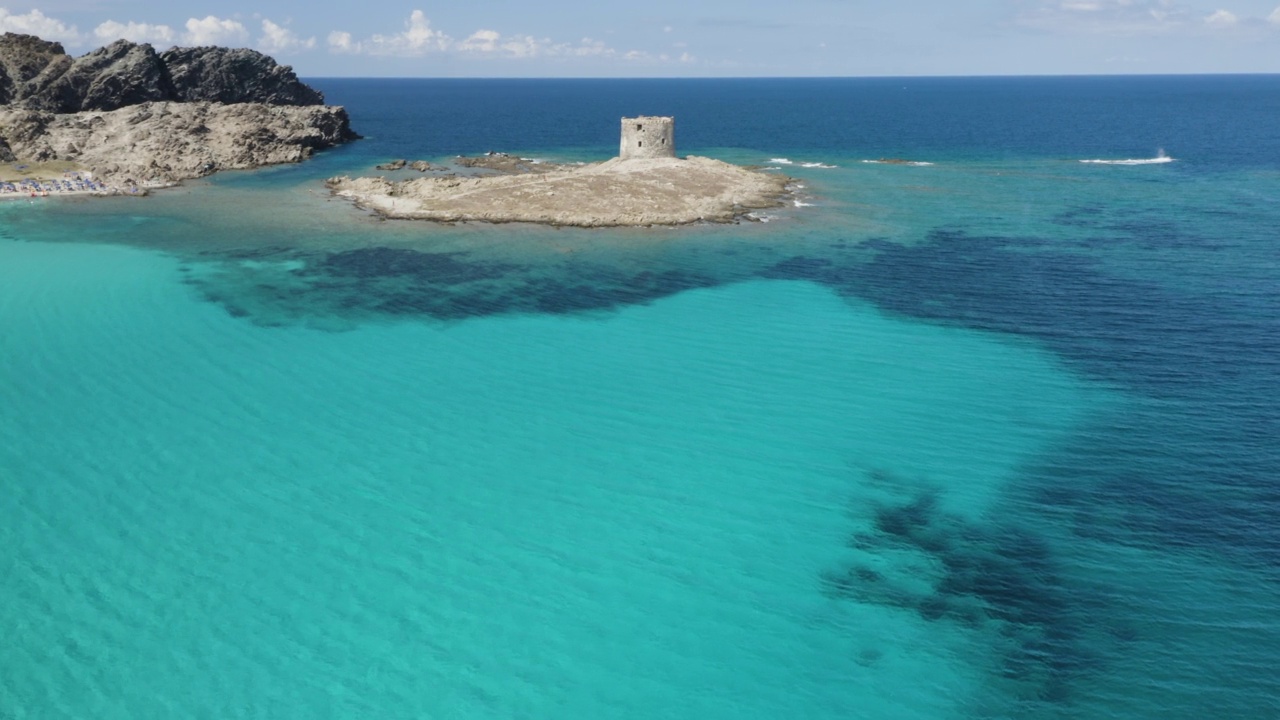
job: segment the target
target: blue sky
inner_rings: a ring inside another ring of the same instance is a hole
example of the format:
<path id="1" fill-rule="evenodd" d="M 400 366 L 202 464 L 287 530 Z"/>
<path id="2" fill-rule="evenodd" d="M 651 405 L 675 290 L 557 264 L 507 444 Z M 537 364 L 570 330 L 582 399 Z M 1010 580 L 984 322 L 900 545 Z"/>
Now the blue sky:
<path id="1" fill-rule="evenodd" d="M 26 32 L 61 41 L 74 55 L 122 37 L 158 46 L 213 44 L 255 47 L 294 67 L 303 76 L 523 77 L 980 75 L 1280 72 L 1280 0 L 907 0 L 874 3 L 855 0 L 646 0 L 624 4 L 581 0 L 503 0 L 340 2 L 285 0 L 268 5 L 230 0 L 171 0 L 163 5 L 152 0 L 47 0 L 36 5 L 0 0 L 0 31 Z"/>

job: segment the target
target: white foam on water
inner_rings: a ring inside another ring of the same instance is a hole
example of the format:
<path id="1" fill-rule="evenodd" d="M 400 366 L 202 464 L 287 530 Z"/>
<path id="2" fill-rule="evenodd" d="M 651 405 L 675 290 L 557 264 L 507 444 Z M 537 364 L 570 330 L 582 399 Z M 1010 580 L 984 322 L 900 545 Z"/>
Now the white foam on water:
<path id="1" fill-rule="evenodd" d="M 1174 162 L 1174 158 L 1166 156 L 1159 156 L 1154 158 L 1138 159 L 1118 159 L 1114 160 L 1104 159 L 1085 159 L 1078 161 L 1087 164 L 1114 165 L 1143 165 L 1162 164 Z"/>
<path id="2" fill-rule="evenodd" d="M 833 169 L 837 167 L 836 165 L 813 161 L 801 161 L 797 162 L 787 158 L 771 158 L 768 162 L 773 165 L 798 165 L 805 168 L 810 168 Z"/>
<path id="3" fill-rule="evenodd" d="M 860 161 L 865 164 L 880 164 L 901 165 L 919 167 L 933 166 L 936 163 L 924 161 L 899 161 L 881 160 L 865 159 Z"/>
<path id="4" fill-rule="evenodd" d="M 1167 155 L 1164 149 L 1159 149 L 1155 158 L 1119 159 L 1090 159 L 1080 160 L 1081 163 L 1090 164 L 1115 165 L 1140 165 L 1163 164 L 1173 162 L 1175 159 Z"/>

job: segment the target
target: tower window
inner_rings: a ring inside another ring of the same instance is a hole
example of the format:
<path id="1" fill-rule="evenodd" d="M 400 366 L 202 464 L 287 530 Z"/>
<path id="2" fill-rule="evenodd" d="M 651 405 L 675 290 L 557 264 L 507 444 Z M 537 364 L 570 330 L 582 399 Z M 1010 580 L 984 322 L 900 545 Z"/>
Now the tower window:
<path id="1" fill-rule="evenodd" d="M 638 147 L 642 147 L 643 143 L 642 141 L 638 141 L 637 145 Z"/>
<path id="2" fill-rule="evenodd" d="M 642 126 L 641 124 L 637 124 L 636 126 L 636 130 L 638 131 L 642 130 Z"/>

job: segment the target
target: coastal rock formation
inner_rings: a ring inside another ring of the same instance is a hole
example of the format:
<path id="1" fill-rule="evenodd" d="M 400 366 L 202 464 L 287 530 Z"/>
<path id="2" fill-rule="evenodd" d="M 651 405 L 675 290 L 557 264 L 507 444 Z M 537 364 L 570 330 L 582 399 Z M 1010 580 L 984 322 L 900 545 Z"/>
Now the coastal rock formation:
<path id="1" fill-rule="evenodd" d="M 174 89 L 174 100 L 186 102 L 206 101 L 228 103 L 260 103 L 297 106 L 320 105 L 324 103 L 323 95 L 299 80 L 291 67 L 278 65 L 272 58 L 254 50 L 213 47 L 173 48 L 161 54 L 160 59 L 167 70 Z"/>
<path id="2" fill-rule="evenodd" d="M 379 164 L 375 166 L 375 170 L 386 171 L 399 171 L 407 168 L 419 172 L 432 172 L 445 170 L 442 168 L 436 167 L 427 161 L 421 160 L 416 160 L 411 162 L 405 159 L 397 159 L 388 162 Z"/>
<path id="3" fill-rule="evenodd" d="M 304 107 L 240 104 L 156 102 L 114 110 L 62 114 L 0 108 L 0 134 L 6 137 L 15 157 L 30 161 L 71 160 L 90 168 L 102 179 L 129 179 L 163 185 L 225 169 L 243 169 L 304 160 L 316 150 L 348 140 L 349 120 L 341 107 L 314 106 Z"/>
<path id="4" fill-rule="evenodd" d="M 74 59 L 59 44 L 24 34 L 0 34 L 0 161 L 34 161 L 65 160 L 80 163 L 104 178 L 123 177 L 166 184 L 228 168 L 240 169 L 305 159 L 314 151 L 356 138 L 344 108 L 323 105 L 323 95 L 301 82 L 291 68 L 253 50 L 210 47 L 174 48 L 158 54 L 150 45 L 121 40 Z"/>
<path id="5" fill-rule="evenodd" d="M 75 59 L 66 54 L 61 44 L 26 35 L 7 33 L 0 35 L 0 104 L 19 105 L 28 109 L 67 113 L 89 110 L 112 110 L 151 101 L 250 103 L 303 106 L 324 104 L 323 95 L 301 82 L 290 67 L 278 65 L 272 58 L 254 50 L 213 47 L 173 48 L 158 55 L 151 45 L 120 40 Z"/>
<path id="6" fill-rule="evenodd" d="M 460 167 L 476 169 L 490 170 L 505 173 L 520 173 L 545 172 L 556 168 L 556 165 L 536 162 L 532 160 L 515 156 L 502 152 L 489 152 L 482 155 L 472 157 L 462 156 L 456 158 L 453 163 Z"/>
<path id="7" fill-rule="evenodd" d="M 788 194 L 789 177 L 752 170 L 712 159 L 692 156 L 686 159 L 668 158 L 612 160 L 591 165 L 509 175 L 474 177 L 428 177 L 396 182 L 380 178 L 333 178 L 327 182 L 332 191 L 384 216 L 442 221 L 526 222 L 583 227 L 673 225 L 700 222 L 730 222 L 756 209 L 779 206 Z"/>

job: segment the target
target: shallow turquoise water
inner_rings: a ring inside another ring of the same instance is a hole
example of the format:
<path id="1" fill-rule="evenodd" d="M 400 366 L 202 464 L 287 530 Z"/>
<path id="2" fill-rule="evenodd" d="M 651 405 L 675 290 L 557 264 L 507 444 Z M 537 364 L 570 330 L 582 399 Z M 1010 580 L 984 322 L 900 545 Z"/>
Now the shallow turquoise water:
<path id="1" fill-rule="evenodd" d="M 1100 401 L 1041 351 L 979 334 L 901 323 L 809 283 L 756 282 L 697 292 L 599 317 L 502 317 L 458 323 L 367 326 L 343 333 L 256 327 L 196 298 L 168 258 L 115 247 L 5 244 L 5 375 L 15 379 L 2 420 L 32 441 L 6 445 L 0 462 L 21 478 L 4 500 L 6 554 L 20 573 L 0 609 L 5 627 L 23 627 L 24 642 L 5 656 L 5 707 L 47 707 L 70 716 L 255 713 L 299 717 L 347 717 L 393 707 L 404 717 L 441 714 L 672 716 L 698 717 L 784 714 L 800 698 L 816 713 L 934 717 L 991 695 L 973 661 L 985 652 L 983 632 L 926 624 L 912 613 L 833 600 L 817 591 L 820 573 L 846 559 L 845 536 L 866 523 L 870 507 L 923 483 L 944 487 L 947 508 L 977 521 L 991 509 L 1015 465 L 1064 434 Z M 865 483 L 871 469 L 908 478 L 901 487 Z M 904 704 L 900 684 L 922 674 L 933 680 Z"/>
<path id="2" fill-rule="evenodd" d="M 0 624 L 0 717 L 920 717 L 1267 717 L 1280 708 L 1277 489 L 1280 472 L 1280 280 L 1274 243 L 1280 177 L 1265 151 L 1272 140 L 1247 113 L 1269 108 L 1271 86 L 1244 83 L 1219 99 L 1192 78 L 1150 88 L 1079 81 L 920 81 L 909 88 L 836 80 L 812 98 L 801 84 L 659 85 L 693 138 L 717 137 L 685 149 L 750 164 L 788 158 L 807 205 L 769 212 L 769 223 L 610 232 L 380 222 L 324 195 L 318 180 L 400 155 L 446 159 L 474 135 L 499 148 L 573 159 L 593 156 L 595 144 L 562 147 L 572 127 L 525 139 L 482 113 L 492 84 L 432 86 L 428 106 L 465 115 L 451 133 L 423 135 L 398 100 L 377 105 L 377 85 L 334 85 L 371 138 L 301 166 L 225 176 L 140 200 L 0 203 Z M 1053 86 L 1064 98 L 1132 89 L 1091 127 L 1036 128 L 1044 107 L 984 138 L 991 111 Z M 828 138 L 723 119 L 723 102 L 749 109 L 778 93 L 796 93 L 785 107 L 830 110 Z M 1146 167 L 1082 164 L 1079 159 L 1131 157 L 1158 141 L 1178 160 Z M 1213 99 L 1163 126 L 1164 103 L 1192 89 Z M 613 106 L 609 86 L 565 84 L 582 107 Z M 937 137 L 924 138 L 917 115 L 950 119 Z M 891 119 L 863 137 L 852 128 L 870 112 Z M 918 167 L 862 163 L 887 155 L 935 163 Z"/>

